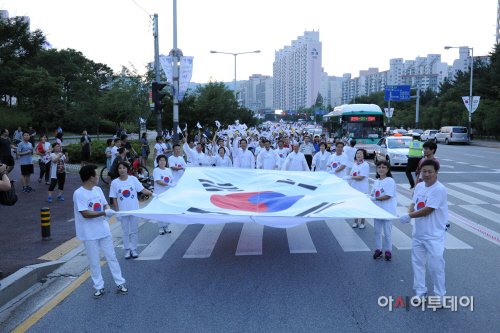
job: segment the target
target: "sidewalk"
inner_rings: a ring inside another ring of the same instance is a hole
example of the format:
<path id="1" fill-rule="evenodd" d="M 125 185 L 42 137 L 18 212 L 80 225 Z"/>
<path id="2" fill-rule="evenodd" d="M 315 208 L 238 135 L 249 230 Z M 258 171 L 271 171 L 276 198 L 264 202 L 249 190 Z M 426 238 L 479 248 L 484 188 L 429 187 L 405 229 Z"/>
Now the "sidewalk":
<path id="1" fill-rule="evenodd" d="M 470 144 L 470 145 L 477 146 L 492 148 L 500 148 L 500 142 L 496 141 L 488 140 L 483 140 L 479 139 L 477 140 L 473 140 Z"/>

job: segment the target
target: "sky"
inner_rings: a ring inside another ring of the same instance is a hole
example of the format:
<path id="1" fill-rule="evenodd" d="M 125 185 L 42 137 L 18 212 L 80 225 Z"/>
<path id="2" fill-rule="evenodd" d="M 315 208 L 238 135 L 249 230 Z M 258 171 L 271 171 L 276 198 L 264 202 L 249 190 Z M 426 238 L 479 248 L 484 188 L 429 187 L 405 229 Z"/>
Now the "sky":
<path id="1" fill-rule="evenodd" d="M 472 2 L 461 0 L 352 0 L 348 1 L 330 0 L 246 0 L 177 0 L 178 46 L 186 56 L 194 56 L 193 82 L 204 83 L 210 80 L 225 81 L 234 80 L 234 55 L 210 54 L 211 50 L 233 53 L 261 50 L 261 53 L 239 55 L 237 61 L 237 80 L 243 80 L 254 74 L 272 75 L 274 52 L 289 44 L 307 30 L 319 30 L 323 49 L 323 69 L 330 75 L 340 76 L 344 73 L 352 73 L 354 78 L 360 71 L 372 67 L 388 70 L 390 58 L 412 59 L 429 54 L 442 54 L 442 60 L 450 65 L 458 56 L 458 49 L 444 50 L 444 46 L 468 46 L 474 48 L 474 55 L 485 55 L 491 51 L 494 44 L 497 0 L 476 0 Z M 145 71 L 145 65 L 154 59 L 154 41 L 149 14 L 159 14 L 159 36 L 160 54 L 167 54 L 173 47 L 173 0 L 107 0 L 65 1 L 57 0 L 1 0 L 0 9 L 9 11 L 10 16 L 30 16 L 32 30 L 41 29 L 47 36 L 47 40 L 57 49 L 76 49 L 95 62 L 105 63 L 115 71 L 132 64 L 141 72 Z"/>

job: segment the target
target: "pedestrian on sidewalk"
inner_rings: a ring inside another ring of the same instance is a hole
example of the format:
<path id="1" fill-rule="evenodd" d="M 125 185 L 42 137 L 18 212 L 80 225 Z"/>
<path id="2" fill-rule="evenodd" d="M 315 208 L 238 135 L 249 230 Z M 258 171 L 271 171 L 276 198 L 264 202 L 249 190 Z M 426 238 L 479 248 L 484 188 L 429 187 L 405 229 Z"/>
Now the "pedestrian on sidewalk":
<path id="1" fill-rule="evenodd" d="M 173 179 L 172 171 L 166 167 L 167 163 L 167 159 L 165 155 L 159 155 L 157 158 L 158 167 L 154 169 L 153 174 L 153 178 L 155 182 L 155 191 L 154 195 L 157 196 L 165 192 L 176 185 Z M 168 227 L 168 223 L 158 220 L 159 234 L 172 233 Z"/>
<path id="2" fill-rule="evenodd" d="M 122 294 L 127 294 L 128 290 L 125 286 L 125 280 L 122 276 L 121 270 L 114 249 L 113 242 L 108 222 L 106 217 L 110 217 L 115 213 L 109 206 L 101 189 L 97 186 L 99 179 L 97 172 L 97 166 L 93 165 L 86 165 L 79 172 L 83 185 L 75 191 L 73 196 L 76 234 L 77 239 L 82 241 L 85 247 L 90 266 L 91 276 L 95 288 L 94 298 L 100 298 L 105 292 L 103 279 L 101 273 L 99 247 L 104 254 L 118 290 Z"/>
<path id="3" fill-rule="evenodd" d="M 139 192 L 152 196 L 152 192 L 144 188 L 143 186 L 136 177 L 128 175 L 128 164 L 124 161 L 118 162 L 118 169 L 119 177 L 111 182 L 110 197 L 113 201 L 113 205 L 116 212 L 127 210 L 135 210 L 139 209 L 139 205 L 137 197 Z M 130 215 L 124 216 L 116 215 L 121 224 L 122 228 L 123 244 L 126 251 L 125 258 L 128 259 L 138 257 L 137 249 L 138 239 L 138 217 Z M 121 147 L 120 149 L 125 149 Z"/>
<path id="4" fill-rule="evenodd" d="M 66 177 L 65 164 L 68 160 L 68 154 L 66 151 L 65 153 L 61 152 L 61 145 L 57 143 L 53 143 L 52 146 L 54 152 L 50 155 L 51 164 L 51 183 L 48 190 L 48 195 L 47 202 L 52 203 L 52 193 L 54 190 L 57 183 L 58 185 L 58 192 L 57 201 L 64 201 L 62 194 L 64 188 Z"/>
<path id="5" fill-rule="evenodd" d="M 21 171 L 21 182 L 23 187 L 22 192 L 27 193 L 35 191 L 35 190 L 31 188 L 30 183 L 30 176 L 34 173 L 34 169 L 32 157 L 33 153 L 33 145 L 29 142 L 30 138 L 30 134 L 27 132 L 23 134 L 23 141 L 19 144 L 17 148 L 18 154 L 21 158 L 20 157 Z"/>
<path id="6" fill-rule="evenodd" d="M 434 291 L 435 295 L 440 297 L 441 302 L 446 294 L 445 283 L 445 262 L 443 255 L 445 249 L 446 237 L 446 231 L 449 227 L 448 218 L 447 192 L 445 187 L 437 180 L 439 167 L 435 161 L 431 159 L 427 159 L 422 163 L 421 168 L 423 182 L 417 184 L 411 205 L 409 207 L 407 213 L 400 216 L 401 223 L 410 223 L 412 218 L 415 218 L 412 234 L 412 262 L 414 273 L 414 279 L 413 288 L 415 289 L 417 297 L 423 298 L 427 297 L 427 289 L 425 280 L 427 263 L 434 286 Z"/>
<path id="7" fill-rule="evenodd" d="M 34 148 L 35 144 L 35 138 L 36 132 L 32 127 L 32 125 L 29 125 L 28 134 L 29 132 L 29 141 L 32 145 Z"/>
<path id="8" fill-rule="evenodd" d="M 16 149 L 16 157 L 17 155 L 17 147 L 11 143 L 9 136 L 9 131 L 6 129 L 0 129 L 0 160 L 3 164 L 7 166 L 7 173 L 10 173 L 14 169 L 15 163 L 12 153 L 11 149 Z"/>
<path id="9" fill-rule="evenodd" d="M 82 146 L 81 151 L 81 167 L 82 167 L 89 164 L 89 162 L 91 154 L 91 138 L 88 136 L 86 128 L 82 132 L 82 137 L 80 138 L 81 146 Z"/>
<path id="10" fill-rule="evenodd" d="M 22 137 L 23 133 L 21 127 L 17 127 L 19 128 L 14 132 L 13 139 L 12 143 L 15 145 L 19 144 L 22 141 Z M 20 158 L 17 155 L 17 150 L 16 152 L 16 159 Z"/>
<path id="11" fill-rule="evenodd" d="M 150 151 L 149 142 L 147 139 L 148 135 L 145 131 L 142 135 L 141 141 L 142 165 L 146 167 L 147 165 L 148 155 L 149 157 Z"/>
<path id="12" fill-rule="evenodd" d="M 351 179 L 351 187 L 365 194 L 369 193 L 369 165 L 366 161 L 367 153 L 365 149 L 359 148 L 356 152 L 355 156 L 356 162 L 352 168 L 351 175 L 342 178 L 347 181 Z M 354 228 L 358 227 L 361 229 L 365 229 L 365 220 L 366 219 L 362 218 L 359 225 L 357 218 L 352 226 Z"/>
<path id="13" fill-rule="evenodd" d="M 36 148 L 36 151 L 39 158 L 39 163 L 40 175 L 38 181 L 40 184 L 45 176 L 45 184 L 50 186 L 50 172 L 51 166 L 50 155 L 52 150 L 47 135 L 43 134 L 40 138 L 40 141 Z"/>
<path id="14" fill-rule="evenodd" d="M 397 217 L 396 207 L 397 209 L 397 199 L 396 184 L 392 177 L 389 162 L 383 160 L 376 163 L 376 179 L 371 192 L 368 196 L 375 204 L 387 212 Z M 384 230 L 385 242 L 385 259 L 389 262 L 392 258 L 392 220 L 374 219 L 374 230 L 375 252 L 372 259 L 378 259 L 382 257 L 382 229 Z"/>

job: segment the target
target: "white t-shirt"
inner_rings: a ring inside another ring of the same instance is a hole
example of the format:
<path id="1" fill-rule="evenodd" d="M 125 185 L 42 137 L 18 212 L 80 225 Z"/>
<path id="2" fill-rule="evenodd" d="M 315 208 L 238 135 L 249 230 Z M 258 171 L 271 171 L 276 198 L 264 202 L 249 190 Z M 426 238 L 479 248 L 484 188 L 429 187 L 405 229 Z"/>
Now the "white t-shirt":
<path id="1" fill-rule="evenodd" d="M 360 162 L 355 163 L 352 167 L 351 174 L 351 176 L 364 176 L 364 180 L 354 180 L 354 178 L 351 182 L 351 187 L 363 193 L 368 193 L 369 189 L 369 167 L 368 163 L 364 160 L 360 163 Z"/>
<path id="2" fill-rule="evenodd" d="M 358 149 L 351 147 L 345 146 L 344 148 L 344 152 L 346 155 L 349 163 L 346 167 L 351 168 L 353 163 L 355 162 L 355 158 L 356 150 Z"/>
<path id="3" fill-rule="evenodd" d="M 57 179 L 57 163 L 59 162 L 53 163 L 55 162 L 51 162 L 51 178 Z M 55 153 L 51 153 L 50 155 L 50 159 L 54 158 L 52 157 L 56 158 L 58 157 Z M 64 156 L 66 155 L 62 155 L 60 159 L 64 162 L 66 157 Z"/>
<path id="4" fill-rule="evenodd" d="M 278 156 L 279 160 L 279 165 L 278 169 L 281 169 L 285 160 L 286 160 L 288 154 L 290 150 L 290 148 L 288 148 L 278 149 L 280 148 L 276 149 L 276 152 Z"/>
<path id="5" fill-rule="evenodd" d="M 114 146 L 111 150 L 111 158 L 110 165 L 112 165 L 115 158 L 116 158 L 117 154 L 119 154 L 118 151 L 119 147 Z M 109 173 L 109 170 L 108 171 Z"/>
<path id="6" fill-rule="evenodd" d="M 413 197 L 414 209 L 416 211 L 425 207 L 430 207 L 435 209 L 432 213 L 424 217 L 416 218 L 413 228 L 412 236 L 419 239 L 425 240 L 440 239 L 444 236 L 448 222 L 448 215 L 447 192 L 445 187 L 437 180 L 436 183 L 429 187 L 426 187 L 424 182 L 417 184 Z"/>
<path id="7" fill-rule="evenodd" d="M 339 157 L 336 153 L 332 153 L 328 161 L 329 171 L 329 173 L 333 174 L 339 178 L 343 178 L 346 174 L 346 170 L 348 163 L 348 159 L 346 155 L 342 153 Z M 343 164 L 346 167 L 342 170 L 337 172 L 335 171 L 340 168 Z"/>
<path id="8" fill-rule="evenodd" d="M 108 204 L 102 191 L 99 187 L 94 186 L 91 192 L 82 187 L 78 188 L 74 193 L 73 197 L 76 235 L 76 238 L 83 241 L 100 239 L 111 235 L 109 225 L 107 221 L 106 216 L 102 216 L 94 218 L 84 218 L 81 213 L 83 211 L 103 211 L 105 206 Z"/>
<path id="9" fill-rule="evenodd" d="M 322 154 L 320 150 L 319 152 L 314 155 L 312 162 L 315 166 L 315 170 L 318 171 L 325 171 L 327 170 L 328 162 L 331 157 L 331 153 L 326 151 Z"/>
<path id="10" fill-rule="evenodd" d="M 387 177 L 382 180 L 378 179 L 375 181 L 371 191 L 374 197 L 378 197 L 386 195 L 390 197 L 390 199 L 381 201 L 378 200 L 374 201 L 375 204 L 389 213 L 393 215 L 397 216 L 397 210 L 396 212 L 397 204 L 397 197 L 396 184 L 392 177 Z"/>
<path id="11" fill-rule="evenodd" d="M 156 154 L 154 157 L 154 163 L 155 169 L 158 165 L 156 160 L 158 155 L 164 155 L 167 148 L 165 143 L 159 144 L 161 143 L 156 143 L 154 147 L 155 150 L 156 148 Z"/>
<path id="12" fill-rule="evenodd" d="M 159 195 L 159 194 L 163 193 L 169 189 L 170 188 L 175 186 L 175 184 L 173 178 L 172 171 L 170 168 L 166 168 L 163 170 L 159 167 L 154 169 L 153 174 L 153 178 L 155 181 L 154 188 L 154 192 Z M 161 180 L 168 184 L 169 185 L 163 185 L 156 182 L 157 180 Z"/>
<path id="13" fill-rule="evenodd" d="M 130 210 L 134 210 L 139 209 L 139 205 L 137 197 L 137 193 L 145 189 L 135 176 L 128 176 L 127 180 L 123 181 L 118 178 L 112 181 L 109 196 L 117 199 L 118 207 L 118 211 Z"/>
<path id="14" fill-rule="evenodd" d="M 176 157 L 173 155 L 168 158 L 168 162 L 170 167 L 174 166 L 176 167 L 180 167 L 184 168 L 180 170 L 171 170 L 172 172 L 173 178 L 175 182 L 178 182 L 184 173 L 184 170 L 187 166 L 187 165 L 184 159 L 180 156 Z"/>

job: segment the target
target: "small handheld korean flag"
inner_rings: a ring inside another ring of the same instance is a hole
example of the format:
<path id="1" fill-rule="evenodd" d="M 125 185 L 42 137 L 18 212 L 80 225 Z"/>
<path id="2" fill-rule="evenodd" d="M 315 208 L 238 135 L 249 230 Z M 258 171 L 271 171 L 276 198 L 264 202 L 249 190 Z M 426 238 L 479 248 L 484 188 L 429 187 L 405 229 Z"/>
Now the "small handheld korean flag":
<path id="1" fill-rule="evenodd" d="M 236 120 L 235 123 L 237 125 L 239 125 L 239 120 Z"/>
<path id="2" fill-rule="evenodd" d="M 183 131 L 185 131 L 183 132 L 187 131 L 187 122 L 186 125 Z"/>
<path id="3" fill-rule="evenodd" d="M 180 134 L 182 134 L 183 133 L 178 125 L 177 129 L 177 133 Z"/>
<path id="4" fill-rule="evenodd" d="M 216 120 L 215 123 L 218 129 L 219 129 L 221 125 L 219 121 Z"/>
<path id="5" fill-rule="evenodd" d="M 202 127 L 198 121 L 197 126 L 200 130 Z"/>

